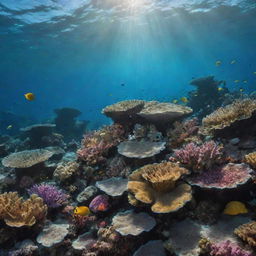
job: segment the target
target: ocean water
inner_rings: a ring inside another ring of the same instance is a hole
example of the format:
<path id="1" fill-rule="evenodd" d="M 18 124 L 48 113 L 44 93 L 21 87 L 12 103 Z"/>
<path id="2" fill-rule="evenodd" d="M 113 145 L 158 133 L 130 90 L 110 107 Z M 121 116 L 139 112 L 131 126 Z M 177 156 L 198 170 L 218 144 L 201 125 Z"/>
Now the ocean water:
<path id="1" fill-rule="evenodd" d="M 63 107 L 74 107 L 82 112 L 82 119 L 90 120 L 93 129 L 109 122 L 100 112 L 104 106 L 126 99 L 138 99 L 168 101 L 184 96 L 193 89 L 189 84 L 190 79 L 213 74 L 219 80 L 226 80 L 228 88 L 242 87 L 247 91 L 254 91 L 256 84 L 256 76 L 252 74 L 256 69 L 255 61 L 256 57 L 255 44 L 256 37 L 255 22 L 256 5 L 254 1 L 227 0 L 223 1 L 151 0 L 74 0 L 70 1 L 62 0 L 0 0 L 0 7 L 0 72 L 1 76 L 0 93 L 0 109 L 25 117 L 32 122 L 45 120 L 53 118 L 53 109 Z M 27 92 L 33 92 L 36 96 L 36 101 L 27 102 L 22 95 Z M 248 80 L 248 83 L 237 85 L 233 80 Z M 214 66 L 217 60 L 223 61 L 220 67 Z M 230 65 L 231 60 L 236 60 L 236 64 Z"/>

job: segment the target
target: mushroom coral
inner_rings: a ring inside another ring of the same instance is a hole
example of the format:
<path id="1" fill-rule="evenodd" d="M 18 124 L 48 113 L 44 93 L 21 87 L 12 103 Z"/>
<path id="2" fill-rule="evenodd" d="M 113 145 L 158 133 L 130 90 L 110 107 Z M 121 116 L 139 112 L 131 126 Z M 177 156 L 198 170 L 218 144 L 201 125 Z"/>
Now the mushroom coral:
<path id="1" fill-rule="evenodd" d="M 19 196 L 17 192 L 10 192 L 8 193 L 0 194 L 0 219 L 3 219 L 8 226 L 14 227 L 31 226 L 35 224 L 37 220 L 42 220 L 46 216 L 47 212 L 47 206 L 43 203 L 43 199 L 33 194 L 29 199 L 25 200 Z"/>
<path id="2" fill-rule="evenodd" d="M 152 164 L 146 165 L 139 169 L 134 171 L 129 177 L 128 188 L 129 192 L 131 192 L 137 200 L 147 204 L 152 204 L 151 210 L 156 213 L 167 213 L 176 211 L 181 208 L 189 201 L 192 199 L 192 194 L 191 187 L 187 184 L 182 182 L 178 184 L 177 182 L 181 177 L 181 176 L 190 173 L 187 169 L 180 167 L 178 164 L 169 162 L 162 162 L 164 163 Z"/>
<path id="3" fill-rule="evenodd" d="M 247 99 L 237 100 L 232 103 L 224 107 L 219 108 L 209 115 L 205 117 L 202 121 L 203 126 L 201 130 L 202 133 L 206 135 L 210 134 L 214 134 L 217 130 L 221 130 L 227 127 L 229 127 L 236 122 L 239 121 L 243 120 L 248 119 L 253 115 L 256 110 L 256 100 L 254 100 L 246 98 Z"/>

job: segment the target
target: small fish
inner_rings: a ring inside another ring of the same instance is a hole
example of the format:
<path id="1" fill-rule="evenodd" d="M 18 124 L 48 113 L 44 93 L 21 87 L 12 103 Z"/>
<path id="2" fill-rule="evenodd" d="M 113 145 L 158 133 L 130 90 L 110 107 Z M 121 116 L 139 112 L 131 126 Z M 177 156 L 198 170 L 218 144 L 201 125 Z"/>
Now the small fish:
<path id="1" fill-rule="evenodd" d="M 24 94 L 24 96 L 27 100 L 32 101 L 35 99 L 35 95 L 34 94 L 30 92 L 31 93 L 28 93 Z"/>
<path id="2" fill-rule="evenodd" d="M 75 215 L 86 216 L 90 215 L 90 213 L 91 213 L 89 208 L 86 206 L 77 206 L 79 207 L 75 207 L 74 212 Z"/>
<path id="3" fill-rule="evenodd" d="M 247 80 L 243 80 L 243 83 L 247 83 L 248 81 Z"/>
<path id="4" fill-rule="evenodd" d="M 188 103 L 190 101 L 186 98 L 188 97 L 182 97 L 180 100 L 184 103 Z"/>
<path id="5" fill-rule="evenodd" d="M 240 88 L 239 91 L 242 92 L 245 90 L 242 88 Z"/>
<path id="6" fill-rule="evenodd" d="M 235 64 L 236 62 L 236 60 L 233 60 L 229 63 L 231 64 Z"/>
<path id="7" fill-rule="evenodd" d="M 125 83 L 124 83 L 119 84 L 123 87 L 124 85 L 125 87 Z"/>
<path id="8" fill-rule="evenodd" d="M 239 83 L 241 81 L 239 80 L 234 80 L 234 83 Z"/>
<path id="9" fill-rule="evenodd" d="M 179 100 L 176 99 L 172 100 L 172 103 L 176 104 L 178 101 Z"/>
<path id="10" fill-rule="evenodd" d="M 254 75 L 256 75 L 256 72 L 253 72 Z"/>
<path id="11" fill-rule="evenodd" d="M 14 126 L 10 125 L 9 125 L 5 128 L 8 130 L 9 130 Z"/>
<path id="12" fill-rule="evenodd" d="M 225 88 L 219 87 L 218 86 L 218 91 L 223 91 L 224 89 Z"/>
<path id="13" fill-rule="evenodd" d="M 223 63 L 219 60 L 215 62 L 215 66 L 217 66 L 217 67 L 221 65 Z"/>
<path id="14" fill-rule="evenodd" d="M 111 94 L 108 94 L 110 97 L 114 95 L 110 93 Z"/>

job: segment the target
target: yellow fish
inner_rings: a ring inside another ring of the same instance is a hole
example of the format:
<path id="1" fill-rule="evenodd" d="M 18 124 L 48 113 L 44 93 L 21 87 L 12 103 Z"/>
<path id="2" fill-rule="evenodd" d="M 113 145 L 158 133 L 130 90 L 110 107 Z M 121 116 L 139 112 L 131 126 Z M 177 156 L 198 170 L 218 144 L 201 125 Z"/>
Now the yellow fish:
<path id="1" fill-rule="evenodd" d="M 228 203 L 226 204 L 228 205 L 226 205 L 223 213 L 227 215 L 236 215 L 248 213 L 248 209 L 247 209 L 245 204 L 239 201 L 232 201 Z"/>
<path id="2" fill-rule="evenodd" d="M 178 101 L 179 100 L 176 99 L 172 100 L 172 103 L 176 104 Z"/>
<path id="3" fill-rule="evenodd" d="M 240 88 L 239 91 L 242 92 L 245 90 L 242 88 Z"/>
<path id="4" fill-rule="evenodd" d="M 9 125 L 5 128 L 8 130 L 9 130 L 14 126 L 10 125 Z"/>
<path id="5" fill-rule="evenodd" d="M 24 94 L 24 96 L 27 100 L 32 101 L 35 99 L 35 95 L 34 94 L 30 92 L 31 93 L 28 93 Z"/>
<path id="6" fill-rule="evenodd" d="M 234 80 L 234 83 L 239 83 L 241 81 L 239 80 Z"/>
<path id="7" fill-rule="evenodd" d="M 91 213 L 89 208 L 86 206 L 77 206 L 79 207 L 75 207 L 74 212 L 75 215 L 86 216 L 90 215 L 90 213 Z"/>
<path id="8" fill-rule="evenodd" d="M 236 60 L 233 60 L 229 63 L 231 64 L 235 64 L 236 62 Z"/>
<path id="9" fill-rule="evenodd" d="M 225 90 L 221 87 L 218 87 L 218 91 L 220 91 Z"/>
<path id="10" fill-rule="evenodd" d="M 217 67 L 221 65 L 223 63 L 219 60 L 215 62 L 215 64 Z"/>
<path id="11" fill-rule="evenodd" d="M 184 103 L 186 103 L 190 101 L 186 98 L 188 97 L 182 97 L 180 100 Z"/>

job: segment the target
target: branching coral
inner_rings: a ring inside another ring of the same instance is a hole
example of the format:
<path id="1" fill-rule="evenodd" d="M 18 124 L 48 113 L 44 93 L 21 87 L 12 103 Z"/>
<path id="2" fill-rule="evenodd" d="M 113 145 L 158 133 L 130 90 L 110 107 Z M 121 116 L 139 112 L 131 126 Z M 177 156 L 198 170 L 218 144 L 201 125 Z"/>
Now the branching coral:
<path id="1" fill-rule="evenodd" d="M 239 227 L 234 230 L 234 233 L 239 237 L 245 242 L 249 244 L 250 246 L 255 247 L 256 247 L 256 221 L 252 221 L 252 222 L 247 223 L 239 226 Z"/>
<path id="2" fill-rule="evenodd" d="M 82 139 L 81 147 L 77 152 L 79 159 L 80 159 L 84 161 L 88 163 L 86 164 L 92 165 L 100 163 L 106 161 L 106 157 L 108 153 L 109 149 L 119 144 L 124 138 L 124 136 L 125 132 L 123 127 L 119 124 L 115 124 L 113 125 L 107 126 L 103 128 L 100 130 L 85 135 L 83 141 Z"/>
<path id="3" fill-rule="evenodd" d="M 222 107 L 218 109 L 209 115 L 204 118 L 202 122 L 203 122 L 202 133 L 205 134 L 213 134 L 215 130 L 220 130 L 231 125 L 235 122 L 241 120 L 247 119 L 251 117 L 254 113 L 256 110 L 256 100 L 249 99 L 247 98 L 248 99 L 237 100 L 233 103 L 224 107 Z"/>
<path id="4" fill-rule="evenodd" d="M 231 242 L 231 241 L 228 240 L 223 242 L 218 243 L 214 243 L 210 245 L 210 255 L 213 256 L 253 256 L 254 254 L 244 250 L 241 248 L 236 244 Z"/>
<path id="5" fill-rule="evenodd" d="M 178 121 L 174 122 L 173 127 L 167 131 L 168 142 L 167 144 L 169 148 L 176 148 L 180 146 L 185 142 L 190 142 L 196 139 L 194 135 L 198 132 L 199 126 L 197 117 L 192 119 L 190 119 L 183 122 Z"/>
<path id="6" fill-rule="evenodd" d="M 24 201 L 21 197 L 18 196 L 17 192 L 11 192 L 5 193 L 0 195 L 0 219 L 3 219 L 8 226 L 14 227 L 31 226 L 35 224 L 37 220 L 42 220 L 46 216 L 47 212 L 47 206 L 43 202 L 42 198 L 35 195 L 31 195 L 29 199 Z"/>
<path id="7" fill-rule="evenodd" d="M 79 169 L 79 164 L 74 161 L 70 161 L 72 162 L 63 163 L 58 165 L 53 174 L 53 176 L 57 179 L 61 181 L 64 181 L 71 177 L 76 171 L 77 173 L 78 167 Z"/>
<path id="8" fill-rule="evenodd" d="M 68 196 L 56 187 L 57 186 L 46 184 L 38 184 L 40 185 L 35 185 L 28 189 L 28 193 L 31 194 L 36 194 L 43 199 L 43 200 L 47 205 L 48 207 L 52 208 L 56 208 L 60 206 L 61 206 L 67 202 Z"/>
<path id="9" fill-rule="evenodd" d="M 169 159 L 172 161 L 178 161 L 186 167 L 196 172 L 201 170 L 208 169 L 216 163 L 219 163 L 222 159 L 221 160 L 222 154 L 222 147 L 218 145 L 213 141 L 209 141 L 199 146 L 198 145 L 194 143 L 190 143 L 186 145 L 181 149 L 177 150 L 174 151 L 174 155 Z"/>
<path id="10" fill-rule="evenodd" d="M 185 168 L 181 168 L 178 164 L 169 162 L 166 163 L 154 164 L 144 166 L 141 168 L 135 171 L 129 176 L 128 189 L 134 196 L 137 200 L 147 204 L 152 204 L 151 211 L 158 213 L 164 213 L 173 212 L 183 207 L 186 203 L 192 199 L 192 195 L 191 188 L 189 185 L 182 183 L 177 184 L 177 182 L 181 177 L 181 176 L 190 173 Z"/>

